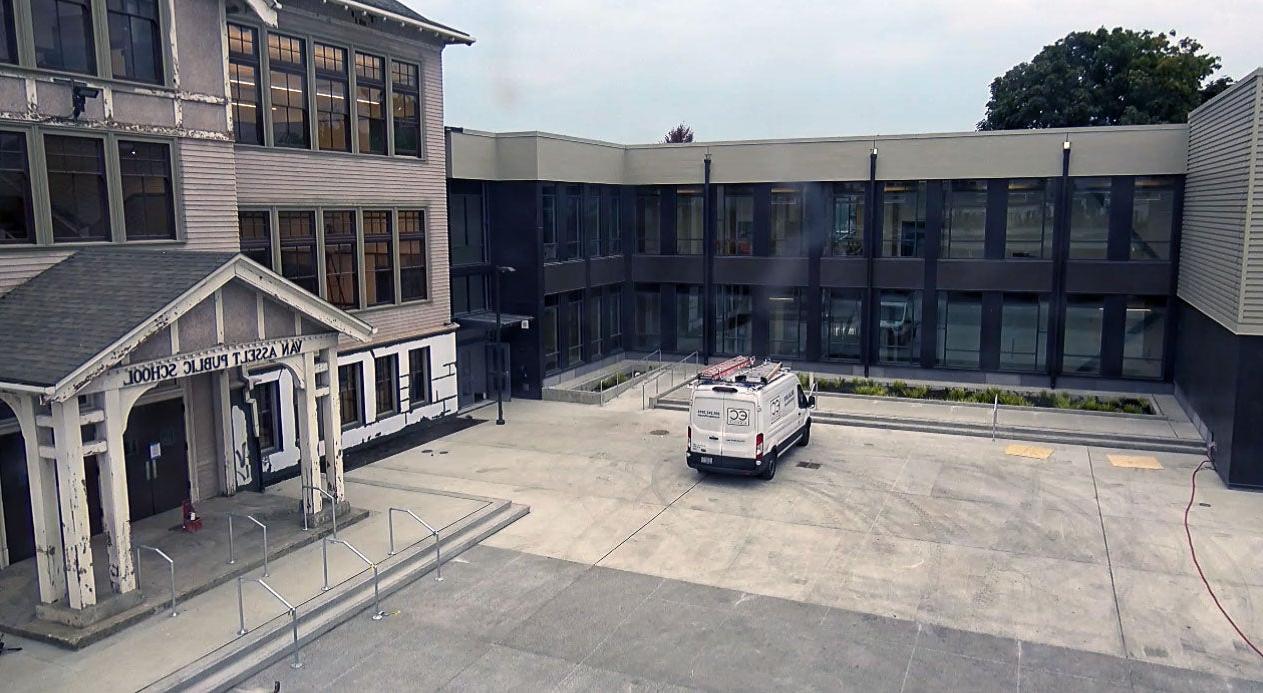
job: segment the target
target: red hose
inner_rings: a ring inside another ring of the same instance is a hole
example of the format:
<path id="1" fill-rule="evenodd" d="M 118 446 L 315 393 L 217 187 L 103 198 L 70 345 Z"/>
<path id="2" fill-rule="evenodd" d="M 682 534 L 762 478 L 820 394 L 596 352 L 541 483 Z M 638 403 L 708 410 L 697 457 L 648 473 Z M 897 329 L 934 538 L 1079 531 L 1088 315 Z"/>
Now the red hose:
<path id="1" fill-rule="evenodd" d="M 1224 617 L 1244 642 L 1259 656 L 1263 658 L 1263 652 L 1246 635 L 1223 607 L 1206 577 L 1197 557 L 1194 546 L 1189 525 L 1189 514 L 1195 498 L 1196 490 L 1196 475 L 1207 465 L 1207 460 L 1203 460 L 1194 471 L 1191 478 L 1191 492 L 1189 501 L 1184 513 L 1184 526 L 1192 559 L 1202 581 L 1216 606 Z"/>

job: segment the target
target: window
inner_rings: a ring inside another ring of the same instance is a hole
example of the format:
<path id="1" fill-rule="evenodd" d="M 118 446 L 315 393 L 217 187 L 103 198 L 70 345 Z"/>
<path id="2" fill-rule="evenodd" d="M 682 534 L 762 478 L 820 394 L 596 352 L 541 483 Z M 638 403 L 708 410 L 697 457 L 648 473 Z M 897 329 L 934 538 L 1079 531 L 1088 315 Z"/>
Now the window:
<path id="1" fill-rule="evenodd" d="M 239 225 L 240 247 L 242 254 L 269 269 L 273 269 L 272 246 L 272 241 L 270 229 L 270 214 L 265 211 L 241 211 L 239 215 Z"/>
<path id="2" fill-rule="evenodd" d="M 590 352 L 589 361 L 596 361 L 604 355 L 603 343 L 603 322 L 602 315 L 604 308 L 599 293 L 595 292 L 586 299 L 588 327 L 590 338 Z"/>
<path id="3" fill-rule="evenodd" d="M 543 185 L 541 191 L 541 224 L 543 248 L 543 260 L 548 261 L 558 260 L 557 226 L 556 185 Z"/>
<path id="4" fill-rule="evenodd" d="M 394 123 L 394 154 L 419 156 L 421 152 L 421 122 L 419 100 L 419 85 L 418 66 L 391 60 L 391 87 Z"/>
<path id="5" fill-rule="evenodd" d="M 1111 199 L 1111 182 L 1109 178 L 1078 178 L 1073 180 L 1072 196 L 1070 214 L 1070 242 L 1069 257 L 1076 259 L 1106 259 L 1107 253 Z"/>
<path id="6" fill-rule="evenodd" d="M 557 370 L 559 366 L 559 347 L 560 341 L 558 332 L 560 327 L 558 316 L 558 296 L 545 296 L 543 318 L 541 322 L 541 333 L 544 368 L 545 373 Z"/>
<path id="7" fill-rule="evenodd" d="M 448 214 L 451 251 L 451 264 L 455 266 L 486 262 L 485 238 L 483 223 L 483 199 L 481 194 L 461 193 L 453 193 L 448 196 L 449 205 Z"/>
<path id="8" fill-rule="evenodd" d="M 1135 181 L 1132 215 L 1132 227 L 1129 258 L 1133 260 L 1169 260 L 1174 220 L 1174 207 L 1176 191 L 1175 179 L 1166 177 L 1137 177 Z"/>
<path id="9" fill-rule="evenodd" d="M 350 117 L 348 101 L 348 81 L 345 49 L 314 42 L 314 57 L 318 146 L 320 150 L 350 151 Z"/>
<path id="10" fill-rule="evenodd" d="M 606 323 L 608 327 L 608 350 L 612 352 L 622 349 L 621 333 L 622 329 L 622 304 L 623 292 L 621 287 L 616 286 L 609 288 L 604 298 L 605 302 Z"/>
<path id="11" fill-rule="evenodd" d="M 917 365 L 920 360 L 921 338 L 921 299 L 919 291 L 890 290 L 880 290 L 878 309 L 878 352 L 877 359 L 879 363 L 899 365 Z"/>
<path id="12" fill-rule="evenodd" d="M 722 212 L 716 243 L 718 255 L 751 255 L 753 250 L 753 195 L 748 189 L 732 188 L 724 190 Z"/>
<path id="13" fill-rule="evenodd" d="M 682 255 L 702 255 L 704 239 L 703 220 L 704 199 L 702 189 L 694 188 L 678 189 L 676 195 L 676 253 Z"/>
<path id="14" fill-rule="evenodd" d="M 323 215 L 325 242 L 325 270 L 326 298 L 328 302 L 340 308 L 347 309 L 359 308 L 358 259 L 355 220 L 355 212 L 351 210 L 325 210 Z"/>
<path id="15" fill-rule="evenodd" d="M 451 307 L 453 315 L 487 309 L 487 276 L 479 274 L 464 276 L 451 277 Z"/>
<path id="16" fill-rule="evenodd" d="M 882 241 L 880 255 L 886 257 L 922 257 L 926 227 L 926 181 L 912 181 L 910 182 L 885 182 L 882 198 Z"/>
<path id="17" fill-rule="evenodd" d="M 822 295 L 823 318 L 822 323 L 822 357 L 827 360 L 848 361 L 859 361 L 862 357 L 862 347 L 861 336 L 863 300 L 858 290 L 824 289 Z"/>
<path id="18" fill-rule="evenodd" d="M 115 78 L 128 79 L 155 84 L 163 82 L 162 40 L 160 34 L 160 18 L 157 0 L 107 0 L 107 5 L 112 73 Z"/>
<path id="19" fill-rule="evenodd" d="M 659 288 L 655 285 L 637 285 L 635 291 L 635 309 L 634 313 L 635 329 L 635 347 L 644 350 L 654 350 L 661 347 L 661 337 L 660 320 L 661 316 Z"/>
<path id="20" fill-rule="evenodd" d="M 271 105 L 273 144 L 280 147 L 308 148 L 310 144 L 308 120 L 305 45 L 303 39 L 269 33 L 267 37 L 269 62 L 269 90 Z"/>
<path id="21" fill-rule="evenodd" d="M 279 404 L 279 385 L 277 381 L 256 385 L 251 391 L 251 397 L 254 401 L 256 408 L 258 424 L 257 436 L 261 455 L 267 455 L 280 450 L 280 442 L 283 438 Z"/>
<path id="22" fill-rule="evenodd" d="M 169 145 L 161 143 L 119 140 L 118 145 L 124 216 L 124 226 L 127 240 L 158 239 L 174 239 L 176 234 L 173 187 Z"/>
<path id="23" fill-rule="evenodd" d="M 424 222 L 424 212 L 420 210 L 400 210 L 398 214 L 400 257 L 400 288 L 402 301 L 425 300 L 428 296 L 427 265 L 427 243 Z"/>
<path id="24" fill-rule="evenodd" d="M 937 365 L 941 367 L 975 369 L 980 368 L 981 346 L 982 296 L 978 293 L 950 292 L 938 292 L 938 322 Z"/>
<path id="25" fill-rule="evenodd" d="M 280 211 L 278 215 L 278 225 L 281 261 L 281 275 L 314 294 L 318 294 L 318 275 L 316 255 L 316 234 L 314 214 L 308 211 Z"/>
<path id="26" fill-rule="evenodd" d="M 751 328 L 752 324 L 752 301 L 749 287 L 720 285 L 716 287 L 715 294 L 716 305 L 714 334 L 716 351 L 722 354 L 749 354 L 752 350 Z"/>
<path id="27" fill-rule="evenodd" d="M 398 397 L 399 393 L 397 367 L 398 368 L 397 356 L 392 354 L 374 358 L 374 377 L 376 406 L 375 411 L 377 419 L 398 413 L 399 409 Z"/>
<path id="28" fill-rule="evenodd" d="M 1127 299 L 1124 327 L 1122 368 L 1121 373 L 1125 377 L 1158 379 L 1162 377 L 1165 335 L 1166 301 L 1165 297 L 1146 297 L 1132 296 Z"/>
<path id="29" fill-rule="evenodd" d="M 803 211 L 802 194 L 800 190 L 788 188 L 773 188 L 771 202 L 772 227 L 771 232 L 771 254 L 775 256 L 800 256 L 805 255 L 802 230 L 803 226 Z"/>
<path id="30" fill-rule="evenodd" d="M 430 360 L 430 347 L 425 347 L 408 350 L 408 370 L 409 382 L 408 389 L 409 407 L 412 409 L 432 403 L 431 395 Z"/>
<path id="31" fill-rule="evenodd" d="M 0 0 L 0 62 L 12 64 L 18 64 L 17 44 L 15 32 L 16 27 L 13 4 L 13 0 Z"/>
<path id="32" fill-rule="evenodd" d="M 357 129 L 358 149 L 359 153 L 385 154 L 387 149 L 385 98 L 385 58 L 357 52 L 355 56 Z"/>
<path id="33" fill-rule="evenodd" d="M 373 306 L 393 303 L 395 299 L 391 220 L 389 211 L 363 211 L 366 305 Z"/>
<path id="34" fill-rule="evenodd" d="M 96 74 L 95 46 L 93 34 L 92 0 L 31 0 L 32 20 L 36 65 L 41 68 L 88 74 Z"/>
<path id="35" fill-rule="evenodd" d="M 1035 372 L 1043 372 L 1046 368 L 1046 351 L 1049 310 L 1047 298 L 1034 294 L 1004 294 L 1002 308 L 999 355 L 999 366 L 1001 370 Z"/>
<path id="36" fill-rule="evenodd" d="M 103 141 L 99 139 L 53 135 L 45 135 L 44 140 L 48 174 L 48 183 L 53 229 L 54 242 L 110 241 L 110 224 Z"/>
<path id="37" fill-rule="evenodd" d="M 589 257 L 598 257 L 602 255 L 601 216 L 601 207 L 599 193 L 590 192 L 584 199 L 584 230 L 587 241 L 587 253 Z"/>
<path id="38" fill-rule="evenodd" d="M 1053 188 L 1045 179 L 1015 179 L 1008 181 L 1005 242 L 1005 255 L 1009 258 L 1051 259 L 1052 255 L 1054 212 L 1054 199 Z"/>
<path id="39" fill-rule="evenodd" d="M 581 213 L 582 188 L 578 185 L 566 185 L 565 190 L 565 216 L 560 260 L 567 260 L 581 257 L 582 220 Z"/>
<path id="40" fill-rule="evenodd" d="M 228 23 L 227 29 L 229 49 L 229 76 L 233 123 L 235 139 L 238 143 L 260 145 L 264 144 L 260 84 L 260 66 L 257 43 L 257 33 L 255 29 Z"/>
<path id="41" fill-rule="evenodd" d="M 942 256 L 949 258 L 985 258 L 986 219 L 987 213 L 987 182 L 982 180 L 958 180 L 946 183 L 948 193 L 946 197 L 947 209 L 944 227 Z"/>
<path id="42" fill-rule="evenodd" d="M 345 429 L 359 426 L 363 420 L 362 401 L 361 391 L 362 387 L 362 368 L 360 362 L 338 366 L 340 418 L 341 428 Z"/>
<path id="43" fill-rule="evenodd" d="M 676 350 L 683 353 L 700 352 L 703 348 L 705 319 L 703 287 L 695 285 L 678 285 L 676 289 Z"/>
<path id="44" fill-rule="evenodd" d="M 1073 296 L 1068 296 L 1065 317 L 1065 325 L 1062 372 L 1066 374 L 1083 375 L 1099 375 L 1101 371 L 1102 342 L 1104 303 L 1101 296 Z"/>
<path id="45" fill-rule="evenodd" d="M 24 133 L 0 131 L 0 244 L 31 243 L 35 241 L 29 162 L 27 155 L 26 140 Z"/>
<path id="46" fill-rule="evenodd" d="M 636 207 L 636 252 L 643 254 L 660 254 L 660 229 L 661 217 L 660 194 L 655 190 L 641 190 L 637 192 Z"/>
<path id="47" fill-rule="evenodd" d="M 805 355 L 806 345 L 807 320 L 804 302 L 802 298 L 803 290 L 794 289 L 772 294 L 769 298 L 769 326 L 770 334 L 769 351 L 771 355 L 788 358 L 801 358 Z"/>
<path id="48" fill-rule="evenodd" d="M 858 256 L 864 254 L 865 200 L 865 183 L 840 183 L 834 185 L 833 198 L 833 222 L 825 252 L 834 256 Z"/>
<path id="49" fill-rule="evenodd" d="M 607 254 L 612 255 L 622 254 L 621 237 L 621 209 L 619 192 L 617 188 L 611 188 L 606 198 L 606 210 L 602 219 L 605 228 L 604 232 L 606 249 Z"/>

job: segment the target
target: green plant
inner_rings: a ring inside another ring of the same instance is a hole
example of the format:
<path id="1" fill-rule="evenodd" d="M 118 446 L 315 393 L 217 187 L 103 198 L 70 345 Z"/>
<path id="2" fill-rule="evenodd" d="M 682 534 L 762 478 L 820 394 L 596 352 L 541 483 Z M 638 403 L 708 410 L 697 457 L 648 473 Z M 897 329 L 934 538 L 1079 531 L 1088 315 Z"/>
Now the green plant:
<path id="1" fill-rule="evenodd" d="M 887 396 L 890 392 L 887 386 L 881 384 L 871 380 L 854 381 L 850 391 L 855 394 L 875 396 Z"/>

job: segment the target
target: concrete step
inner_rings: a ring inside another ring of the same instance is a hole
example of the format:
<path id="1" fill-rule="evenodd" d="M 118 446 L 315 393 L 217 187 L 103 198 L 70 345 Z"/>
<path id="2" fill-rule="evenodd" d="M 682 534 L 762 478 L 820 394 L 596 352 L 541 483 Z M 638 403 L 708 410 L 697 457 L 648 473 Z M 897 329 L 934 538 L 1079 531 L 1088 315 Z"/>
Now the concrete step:
<path id="1" fill-rule="evenodd" d="M 290 658 L 293 650 L 292 620 L 282 614 L 215 651 L 151 684 L 142 690 L 147 692 L 176 691 L 222 691 L 238 684 L 280 660 Z M 367 570 L 301 606 L 298 611 L 298 640 L 300 648 L 374 605 L 374 584 L 371 570 Z M 529 513 L 529 507 L 499 500 L 441 532 L 442 559 L 444 563 Z M 434 570 L 437 564 L 432 541 L 423 541 L 378 563 L 380 595 L 384 598 Z"/>
<path id="2" fill-rule="evenodd" d="M 995 437 L 1036 442 L 1067 444 L 1161 452 L 1205 454 L 1206 446 L 1203 441 L 1186 439 L 1145 437 L 1120 434 L 1106 434 L 1002 425 L 995 428 Z M 815 423 L 873 428 L 977 437 L 992 437 L 992 427 L 984 425 L 905 418 L 898 418 L 853 414 L 840 414 L 818 411 L 811 416 Z M 660 400 L 655 403 L 657 408 L 682 411 L 689 411 L 688 403 L 672 400 Z"/>

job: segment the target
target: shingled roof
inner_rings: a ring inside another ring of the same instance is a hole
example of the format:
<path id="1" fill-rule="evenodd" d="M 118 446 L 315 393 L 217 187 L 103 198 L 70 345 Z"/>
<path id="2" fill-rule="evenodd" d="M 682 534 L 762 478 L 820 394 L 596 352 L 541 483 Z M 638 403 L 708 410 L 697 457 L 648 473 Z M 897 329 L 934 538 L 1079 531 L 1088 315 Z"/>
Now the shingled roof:
<path id="1" fill-rule="evenodd" d="M 353 0 L 358 4 L 407 18 L 427 25 L 446 34 L 451 42 L 470 44 L 474 41 L 473 37 L 464 32 L 425 17 L 398 0 Z"/>

